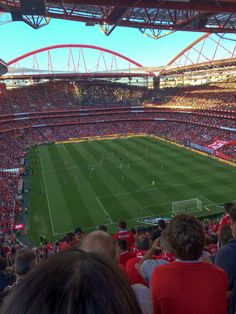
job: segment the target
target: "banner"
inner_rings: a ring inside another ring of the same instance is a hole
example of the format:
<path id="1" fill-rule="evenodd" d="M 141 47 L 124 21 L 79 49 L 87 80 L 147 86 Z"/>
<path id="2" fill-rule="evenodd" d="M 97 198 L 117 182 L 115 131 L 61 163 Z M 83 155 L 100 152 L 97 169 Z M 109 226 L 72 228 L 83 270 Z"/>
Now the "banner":
<path id="1" fill-rule="evenodd" d="M 200 145 L 194 143 L 188 142 L 187 145 L 188 146 L 193 148 L 204 152 L 209 154 L 213 154 L 213 150 L 211 148 Z"/>
<path id="2" fill-rule="evenodd" d="M 16 224 L 13 226 L 13 230 L 17 231 L 24 230 L 25 229 L 25 225 L 23 224 Z"/>
<path id="3" fill-rule="evenodd" d="M 233 140 L 231 141 L 216 140 L 216 141 L 209 145 L 207 147 L 214 150 L 214 151 L 218 150 L 223 147 L 225 146 L 232 145 L 236 145 L 236 141 Z"/>

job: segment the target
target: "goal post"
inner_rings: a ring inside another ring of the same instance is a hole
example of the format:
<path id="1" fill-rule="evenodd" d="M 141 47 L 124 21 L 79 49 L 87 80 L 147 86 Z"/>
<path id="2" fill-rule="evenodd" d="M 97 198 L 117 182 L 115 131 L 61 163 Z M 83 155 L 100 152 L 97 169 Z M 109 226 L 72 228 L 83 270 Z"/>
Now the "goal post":
<path id="1" fill-rule="evenodd" d="M 193 198 L 195 199 L 181 200 L 183 201 L 172 202 L 172 212 L 173 214 L 184 213 L 189 213 L 199 211 L 203 210 L 202 209 L 203 202 L 198 198 Z"/>

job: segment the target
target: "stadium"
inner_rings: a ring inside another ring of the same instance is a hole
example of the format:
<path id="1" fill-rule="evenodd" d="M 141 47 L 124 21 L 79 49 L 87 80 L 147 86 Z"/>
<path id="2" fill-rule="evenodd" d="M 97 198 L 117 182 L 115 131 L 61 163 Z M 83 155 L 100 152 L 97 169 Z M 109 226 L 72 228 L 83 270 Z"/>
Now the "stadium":
<path id="1" fill-rule="evenodd" d="M 104 0 L 62 1 L 54 0 L 10 1 L 0 0 L 0 25 L 4 35 L 4 27 L 9 27 L 9 32 L 17 32 L 17 25 L 27 39 L 26 48 L 3 37 L 3 42 L 12 44 L 0 51 L 0 223 L 1 313 L 122 313 L 165 314 L 236 313 L 235 253 L 236 237 L 236 39 L 236 7 L 234 1 L 227 0 L 217 1 L 170 0 L 166 1 L 122 1 Z M 79 23 L 86 42 L 71 41 L 70 32 Z M 148 60 L 148 51 L 161 41 L 159 52 L 164 61 L 159 62 L 158 57 Z M 140 52 L 133 39 L 119 34 L 132 34 L 138 30 L 141 44 L 146 43 Z M 89 35 L 100 31 L 94 38 L 106 37 L 106 45 L 90 40 Z M 178 32 L 193 40 L 183 45 Z M 54 38 L 59 32 L 63 40 L 56 42 Z M 179 38 L 174 48 L 170 46 L 175 37 Z M 132 54 L 130 50 L 132 44 L 136 51 Z"/>

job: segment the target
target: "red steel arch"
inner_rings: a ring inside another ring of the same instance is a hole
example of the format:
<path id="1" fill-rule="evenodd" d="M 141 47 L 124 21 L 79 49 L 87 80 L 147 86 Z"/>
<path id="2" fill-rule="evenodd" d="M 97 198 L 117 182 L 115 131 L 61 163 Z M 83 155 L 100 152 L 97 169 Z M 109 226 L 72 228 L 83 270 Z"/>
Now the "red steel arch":
<path id="1" fill-rule="evenodd" d="M 205 33 L 196 40 L 189 45 L 178 54 L 172 59 L 168 62 L 166 70 L 162 71 L 162 73 L 171 71 L 172 69 L 175 70 L 186 67 L 187 68 L 194 68 L 197 64 L 201 64 L 207 66 L 212 64 L 217 62 L 217 64 L 226 60 L 233 60 L 236 56 L 236 45 L 235 36 L 232 40 L 215 34 Z"/>
<path id="2" fill-rule="evenodd" d="M 147 70 L 139 63 L 115 51 L 94 45 L 82 44 L 60 44 L 41 48 L 31 51 L 9 61 L 8 62 L 9 71 L 8 75 L 13 78 L 21 76 L 25 78 L 31 76 L 33 77 L 38 76 L 45 77 L 49 75 L 59 76 L 63 73 L 66 75 L 84 75 L 97 77 L 98 75 L 109 78 L 112 77 L 116 78 L 116 76 L 120 78 L 124 77 L 155 76 L 151 71 Z M 62 51 L 56 51 L 60 49 Z"/>
<path id="3" fill-rule="evenodd" d="M 125 60 L 135 65 L 135 66 L 142 67 L 142 65 L 131 59 L 123 55 L 111 50 L 97 46 L 92 45 L 80 44 L 61 44 L 57 45 L 54 45 L 38 49 L 22 55 L 8 62 L 7 65 L 9 66 L 23 59 L 36 54 L 47 51 L 60 48 L 85 48 L 98 50 L 104 52 L 109 53 Z"/>
<path id="4" fill-rule="evenodd" d="M 185 48 L 178 54 L 172 59 L 167 63 L 167 65 L 171 65 L 174 64 L 177 59 L 184 55 L 184 54 L 198 43 L 203 40 L 209 37 L 210 35 L 210 33 L 205 33 L 205 34 L 201 36 Z"/>

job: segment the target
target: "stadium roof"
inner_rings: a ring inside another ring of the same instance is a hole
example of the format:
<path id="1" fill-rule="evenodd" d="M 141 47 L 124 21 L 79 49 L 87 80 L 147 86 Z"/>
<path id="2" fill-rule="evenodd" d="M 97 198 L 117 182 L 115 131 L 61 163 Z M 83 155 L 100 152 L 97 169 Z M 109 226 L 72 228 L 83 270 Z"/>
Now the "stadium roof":
<path id="1" fill-rule="evenodd" d="M 101 30 L 108 36 L 117 26 L 137 28 L 145 34 L 153 37 L 158 38 L 175 31 L 188 31 L 218 33 L 236 33 L 236 7 L 235 0 L 167 0 L 163 1 L 157 0 L 79 0 L 45 0 L 33 0 L 29 1 L 25 0 L 0 0 L 0 10 L 3 12 L 10 12 L 12 16 L 13 21 L 23 20 L 34 28 L 38 28 L 48 23 L 50 18 L 56 18 L 83 22 L 88 26 L 100 25 Z"/>

